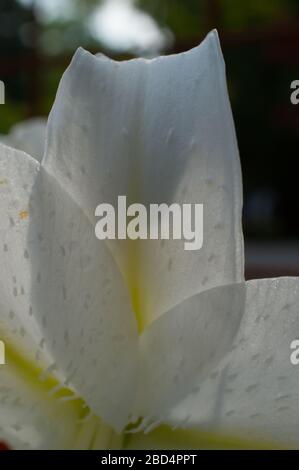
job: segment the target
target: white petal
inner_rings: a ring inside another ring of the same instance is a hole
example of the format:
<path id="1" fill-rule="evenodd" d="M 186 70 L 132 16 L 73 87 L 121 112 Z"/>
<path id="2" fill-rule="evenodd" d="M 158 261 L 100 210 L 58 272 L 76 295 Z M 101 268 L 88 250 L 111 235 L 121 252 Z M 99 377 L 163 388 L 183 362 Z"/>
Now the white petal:
<path id="1" fill-rule="evenodd" d="M 6 365 L 0 367 L 0 405 L 1 409 L 0 422 L 0 441 L 5 441 L 12 449 L 57 449 L 70 448 L 76 440 L 76 435 L 80 429 L 79 419 L 80 413 L 76 413 L 76 409 L 50 395 L 51 388 L 39 380 L 38 369 L 34 370 L 34 363 L 28 362 L 29 366 L 28 370 L 24 367 L 25 363 L 20 355 L 21 361 L 19 365 L 14 355 L 8 354 Z M 33 369 L 34 374 L 30 375 Z M 30 367 L 33 363 L 33 368 Z"/>
<path id="2" fill-rule="evenodd" d="M 128 203 L 204 203 L 204 241 L 202 250 L 185 251 L 183 241 L 138 241 L 134 243 L 117 242 L 110 246 L 129 286 L 136 311 L 143 316 L 143 327 L 154 318 L 193 294 L 218 285 L 243 280 L 243 246 L 241 228 L 242 191 L 237 144 L 226 86 L 225 69 L 216 32 L 211 32 L 200 46 L 186 53 L 147 61 L 140 59 L 119 63 L 109 60 L 103 56 L 93 56 L 81 49 L 76 54 L 60 85 L 56 101 L 49 120 L 44 166 L 71 194 L 92 221 L 96 206 L 104 201 L 116 205 L 118 195 L 126 195 Z"/>
<path id="3" fill-rule="evenodd" d="M 290 360 L 291 350 L 290 345 L 292 341 L 299 338 L 299 278 L 282 278 L 276 279 L 257 280 L 246 283 L 246 296 L 245 313 L 232 352 L 224 357 L 220 366 L 211 371 L 209 379 L 199 385 L 200 391 L 187 399 L 173 411 L 171 424 L 183 423 L 187 426 L 205 426 L 215 431 L 252 439 L 256 442 L 261 439 L 291 447 L 299 443 L 298 435 L 299 383 L 298 366 L 292 365 Z"/>
<path id="4" fill-rule="evenodd" d="M 67 379 L 65 384 L 72 387 L 93 409 L 100 416 L 117 427 L 126 424 L 136 388 L 137 362 L 137 332 L 135 319 L 120 275 L 106 246 L 95 238 L 93 227 L 78 207 L 52 178 L 44 170 L 39 171 L 39 164 L 27 155 L 2 145 L 0 155 L 1 187 L 1 237 L 2 241 L 1 264 L 1 323 L 5 341 L 9 341 L 29 351 L 33 358 L 49 350 L 43 363 L 53 356 L 50 371 Z"/>
<path id="5" fill-rule="evenodd" d="M 127 290 L 124 285 L 121 275 L 105 243 L 96 239 L 93 227 L 80 208 L 71 199 L 54 179 L 42 168 L 38 184 L 29 203 L 36 208 L 31 222 L 32 236 L 38 233 L 38 242 L 31 247 L 31 262 L 33 271 L 32 299 L 40 325 L 57 364 L 67 374 L 67 380 L 87 402 L 96 414 L 119 429 L 127 423 L 128 417 L 135 395 L 137 375 L 137 327 Z"/>
<path id="6" fill-rule="evenodd" d="M 17 149 L 21 150 L 27 153 L 39 161 L 41 161 L 44 153 L 45 143 L 46 129 L 46 125 L 47 121 L 43 118 L 32 118 L 17 124 L 11 129 L 10 133 L 6 138 L 6 143 Z"/>
<path id="7" fill-rule="evenodd" d="M 41 331 L 34 315 L 35 311 L 31 301 L 31 267 L 27 243 L 31 244 L 34 239 L 28 240 L 29 216 L 29 195 L 36 181 L 40 165 L 26 154 L 0 144 L 0 267 L 0 340 L 5 344 L 5 364 L 0 366 L 0 438 L 14 448 L 59 448 L 69 444 L 78 419 L 72 410 L 50 397 L 49 393 L 53 385 L 53 378 L 49 382 L 40 380 L 41 375 L 53 362 Z M 58 369 L 55 383 L 59 383 L 61 376 Z"/>
<path id="8" fill-rule="evenodd" d="M 37 356 L 42 362 L 48 362 L 49 356 L 45 353 L 46 349 L 35 346 L 43 343 L 43 336 L 34 316 L 34 310 L 31 297 L 32 271 L 27 244 L 31 245 L 35 239 L 28 239 L 30 203 L 30 194 L 35 183 L 39 170 L 39 163 L 26 154 L 0 144 L 0 238 L 1 242 L 0 251 L 1 268 L 0 273 L 0 339 L 17 344 L 27 351 L 33 357 Z M 32 349 L 33 345 L 37 349 Z"/>
<path id="9" fill-rule="evenodd" d="M 244 299 L 242 285 L 227 286 L 217 287 L 194 296 L 160 317 L 141 336 L 140 345 L 143 361 L 141 365 L 142 374 L 140 381 L 139 409 L 136 413 L 152 420 L 163 420 L 171 408 L 187 395 L 193 392 L 199 378 L 205 378 L 211 369 L 231 347 L 233 340 L 238 329 L 243 309 Z"/>

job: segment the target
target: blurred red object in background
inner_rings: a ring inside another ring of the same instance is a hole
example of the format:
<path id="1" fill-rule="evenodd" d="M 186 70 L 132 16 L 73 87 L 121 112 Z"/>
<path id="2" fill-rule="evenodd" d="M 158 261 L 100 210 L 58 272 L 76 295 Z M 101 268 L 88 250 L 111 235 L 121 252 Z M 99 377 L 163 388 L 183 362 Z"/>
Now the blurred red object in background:
<path id="1" fill-rule="evenodd" d="M 9 446 L 7 446 L 7 444 L 1 441 L 0 442 L 0 451 L 5 450 L 10 450 Z"/>

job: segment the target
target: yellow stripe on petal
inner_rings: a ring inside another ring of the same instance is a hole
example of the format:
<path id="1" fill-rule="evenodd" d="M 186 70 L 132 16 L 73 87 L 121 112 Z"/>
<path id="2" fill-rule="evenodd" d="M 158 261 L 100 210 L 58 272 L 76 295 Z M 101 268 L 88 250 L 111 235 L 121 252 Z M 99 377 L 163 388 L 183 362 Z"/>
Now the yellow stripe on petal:
<path id="1" fill-rule="evenodd" d="M 56 421 L 58 426 L 67 420 L 71 425 L 73 431 L 71 436 L 66 436 L 66 441 L 63 445 L 64 448 L 73 449 L 115 449 L 123 447 L 123 436 L 117 433 L 93 414 L 83 399 L 74 395 L 73 391 L 67 387 L 62 385 L 58 379 L 52 374 L 46 372 L 31 360 L 26 357 L 11 343 L 6 341 L 5 345 L 6 353 L 6 363 L 4 367 L 8 367 L 13 375 L 15 374 L 17 378 L 23 381 L 28 391 L 38 396 L 45 405 L 45 414 L 50 413 L 53 420 Z"/>
<path id="2" fill-rule="evenodd" d="M 23 380 L 28 390 L 40 395 L 43 400 L 49 404 L 53 404 L 62 399 L 74 395 L 74 394 L 70 388 L 63 386 L 59 387 L 60 381 L 50 373 L 45 374 L 45 370 L 26 357 L 13 345 L 9 342 L 5 341 L 5 347 L 6 363 L 3 367 L 9 368 L 11 373 L 16 375 L 17 378 Z M 86 413 L 86 406 L 84 401 L 80 398 L 67 402 L 67 409 L 73 411 L 79 419 L 82 419 Z M 57 391 L 54 395 L 50 392 L 57 387 Z"/>
<path id="3" fill-rule="evenodd" d="M 188 430 L 180 429 L 172 430 L 169 426 L 163 425 L 158 427 L 153 431 L 146 434 L 141 432 L 134 434 L 127 434 L 124 445 L 125 449 L 133 450 L 142 449 L 169 449 L 173 450 L 178 449 L 194 449 L 208 450 L 213 449 L 221 450 L 225 449 L 244 450 L 262 450 L 267 449 L 276 450 L 284 448 L 273 443 L 256 439 L 247 439 L 222 433 L 215 433 L 203 430 Z"/>

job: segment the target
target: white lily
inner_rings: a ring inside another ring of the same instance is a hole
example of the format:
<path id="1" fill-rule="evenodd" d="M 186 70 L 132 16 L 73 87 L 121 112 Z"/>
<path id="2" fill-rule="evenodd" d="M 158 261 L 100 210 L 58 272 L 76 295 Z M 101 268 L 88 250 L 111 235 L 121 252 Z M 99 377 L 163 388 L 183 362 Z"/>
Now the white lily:
<path id="1" fill-rule="evenodd" d="M 147 61 L 140 59 L 120 63 L 79 50 L 62 79 L 47 127 L 46 149 L 41 163 L 23 152 L 4 145 L 0 146 L 0 230 L 2 242 L 0 280 L 1 297 L 0 338 L 5 341 L 7 365 L 0 367 L 1 439 L 15 448 L 153 448 L 261 447 L 297 444 L 298 375 L 290 362 L 290 344 L 299 329 L 299 278 L 284 278 L 245 282 L 243 275 L 243 247 L 241 223 L 242 189 L 237 145 L 226 85 L 224 64 L 216 32 L 211 32 L 200 46 L 186 53 Z M 109 245 L 96 239 L 94 209 L 101 201 L 116 204 L 118 195 L 126 195 L 130 202 L 204 203 L 204 245 L 200 251 L 185 251 L 183 241 L 113 241 Z"/>

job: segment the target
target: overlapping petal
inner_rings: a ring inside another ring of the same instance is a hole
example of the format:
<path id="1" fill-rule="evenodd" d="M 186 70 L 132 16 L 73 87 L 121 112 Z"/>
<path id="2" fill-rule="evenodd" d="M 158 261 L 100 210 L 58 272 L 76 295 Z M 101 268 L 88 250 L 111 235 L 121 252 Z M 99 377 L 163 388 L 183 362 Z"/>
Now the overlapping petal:
<path id="1" fill-rule="evenodd" d="M 214 288 L 191 297 L 153 322 L 140 338 L 140 351 L 142 359 L 138 408 L 138 414 L 147 418 L 145 422 L 149 419 L 151 424 L 156 421 L 161 421 L 182 398 L 196 390 L 199 381 L 208 376 L 209 372 L 231 348 L 241 320 L 244 309 L 244 286 L 236 284 Z"/>
<path id="2" fill-rule="evenodd" d="M 95 413 L 119 429 L 127 423 L 131 405 L 135 398 L 138 364 L 138 342 L 137 327 L 129 296 L 121 275 L 105 243 L 96 239 L 93 226 L 80 208 L 65 192 L 50 174 L 41 168 L 40 177 L 32 194 L 30 204 L 36 206 L 35 219 L 31 221 L 31 231 L 37 235 L 36 243 L 32 245 L 31 262 L 37 273 L 32 286 L 32 301 L 37 307 L 37 316 L 55 359 L 67 376 L 67 382 L 74 384 L 79 394 L 84 397 Z"/>
<path id="3" fill-rule="evenodd" d="M 1 257 L 0 284 L 0 307 L 1 311 L 0 322 L 0 338 L 9 343 L 17 343 L 39 362 L 48 363 L 49 355 L 43 347 L 44 339 L 36 319 L 31 299 L 31 289 L 32 279 L 35 275 L 29 256 L 30 247 L 34 244 L 37 236 L 28 237 L 30 219 L 29 213 L 34 212 L 35 208 L 30 206 L 30 197 L 39 172 L 39 163 L 24 153 L 0 144 L 0 208 L 1 212 L 0 223 Z"/>
<path id="4" fill-rule="evenodd" d="M 1 238 L 2 242 L 1 299 L 1 339 L 18 351 L 18 358 L 30 356 L 31 364 L 41 363 L 41 370 L 45 370 L 45 379 L 52 374 L 60 376 L 63 387 L 71 387 L 74 393 L 84 398 L 97 414 L 118 428 L 126 424 L 136 389 L 137 371 L 137 332 L 135 319 L 130 306 L 129 297 L 117 268 L 106 246 L 95 238 L 93 228 L 83 213 L 55 181 L 40 167 L 39 163 L 23 153 L 1 145 Z"/>
<path id="5" fill-rule="evenodd" d="M 291 342 L 299 337 L 299 278 L 279 278 L 250 281 L 246 283 L 245 309 L 242 321 L 231 352 L 224 356 L 219 366 L 211 370 L 209 378 L 203 382 L 197 381 L 198 389 L 173 410 L 171 422 L 193 428 L 203 428 L 248 439 L 254 442 L 271 442 L 275 445 L 281 445 L 298 447 L 298 421 L 299 377 L 296 366 L 291 363 Z"/>
<path id="6" fill-rule="evenodd" d="M 0 289 L 0 338 L 5 344 L 5 364 L 0 366 L 0 438 L 14 448 L 63 448 L 71 445 L 72 437 L 77 431 L 77 421 L 81 415 L 72 407 L 64 406 L 50 394 L 52 389 L 64 381 L 62 372 L 57 368 L 55 377 L 41 376 L 54 363 L 37 320 L 31 298 L 32 277 L 34 273 L 29 257 L 30 249 L 26 248 L 34 242 L 34 237 L 28 239 L 29 221 L 29 211 L 35 211 L 28 202 L 39 171 L 39 164 L 28 155 L 0 144 L 0 229 L 1 252 Z M 63 421 L 57 430 L 57 421 L 61 417 Z"/>

